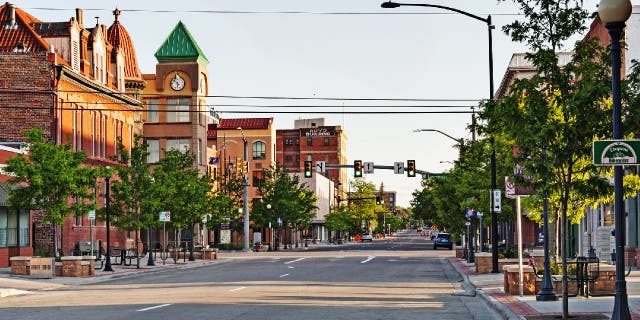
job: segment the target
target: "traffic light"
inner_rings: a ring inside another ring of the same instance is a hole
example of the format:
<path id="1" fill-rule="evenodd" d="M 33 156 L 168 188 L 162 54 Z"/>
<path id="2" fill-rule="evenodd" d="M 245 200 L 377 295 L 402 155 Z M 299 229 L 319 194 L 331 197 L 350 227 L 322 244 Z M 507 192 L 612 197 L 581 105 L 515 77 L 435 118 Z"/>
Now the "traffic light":
<path id="1" fill-rule="evenodd" d="M 376 195 L 376 205 L 378 205 L 382 204 L 381 197 L 378 195 Z"/>
<path id="2" fill-rule="evenodd" d="M 415 161 L 416 160 L 407 160 L 407 176 L 410 177 L 414 177 L 416 176 Z"/>
<path id="3" fill-rule="evenodd" d="M 354 177 L 362 177 L 362 161 L 360 160 L 355 160 L 354 163 Z"/>
<path id="4" fill-rule="evenodd" d="M 247 174 L 248 174 L 249 169 L 249 165 L 248 161 L 242 161 L 242 173 L 246 175 Z"/>
<path id="5" fill-rule="evenodd" d="M 312 170 L 313 166 L 312 165 L 312 161 L 305 161 L 304 164 L 304 177 L 307 178 L 311 178 L 312 176 Z"/>

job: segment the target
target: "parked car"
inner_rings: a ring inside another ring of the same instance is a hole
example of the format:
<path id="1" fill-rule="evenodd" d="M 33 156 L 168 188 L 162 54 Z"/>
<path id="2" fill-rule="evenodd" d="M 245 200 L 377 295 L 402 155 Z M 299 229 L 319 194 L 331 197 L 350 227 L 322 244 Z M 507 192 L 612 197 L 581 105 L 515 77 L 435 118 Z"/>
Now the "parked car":
<path id="1" fill-rule="evenodd" d="M 370 234 L 363 234 L 361 240 L 361 242 L 363 242 L 367 241 L 372 242 L 373 238 Z"/>
<path id="2" fill-rule="evenodd" d="M 439 247 L 445 247 L 452 251 L 453 247 L 453 242 L 450 234 L 442 232 L 439 232 L 436 237 L 434 243 L 434 250 L 435 250 Z"/>

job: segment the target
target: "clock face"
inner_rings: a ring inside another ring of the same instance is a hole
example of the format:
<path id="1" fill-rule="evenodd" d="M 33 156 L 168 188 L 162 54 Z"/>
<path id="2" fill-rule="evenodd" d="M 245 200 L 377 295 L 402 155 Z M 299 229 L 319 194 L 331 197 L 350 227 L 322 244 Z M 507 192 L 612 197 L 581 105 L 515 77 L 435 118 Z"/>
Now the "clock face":
<path id="1" fill-rule="evenodd" d="M 173 90 L 178 91 L 183 89 L 185 85 L 185 81 L 182 77 L 181 78 L 177 72 L 174 77 L 172 79 L 171 78 L 170 85 Z"/>

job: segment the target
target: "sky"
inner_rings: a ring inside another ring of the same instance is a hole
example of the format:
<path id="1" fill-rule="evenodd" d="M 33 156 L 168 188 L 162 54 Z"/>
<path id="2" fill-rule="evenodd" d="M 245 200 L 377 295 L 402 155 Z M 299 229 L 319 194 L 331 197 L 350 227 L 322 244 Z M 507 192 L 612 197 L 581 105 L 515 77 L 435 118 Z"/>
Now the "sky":
<path id="1" fill-rule="evenodd" d="M 152 56 L 180 20 L 185 24 L 209 60 L 209 95 L 234 96 L 339 98 L 335 100 L 283 100 L 210 98 L 208 104 L 281 105 L 300 106 L 296 108 L 215 107 L 223 117 L 273 117 L 277 129 L 293 128 L 294 119 L 325 117 L 325 125 L 341 125 L 348 138 L 347 152 L 349 165 L 356 159 L 382 166 L 415 159 L 417 169 L 432 172 L 442 172 L 451 168 L 458 155 L 454 140 L 435 132 L 412 132 L 416 129 L 437 129 L 455 138 L 472 139 L 467 127 L 471 122 L 471 114 L 458 113 L 402 114 L 346 114 L 351 111 L 470 111 L 480 100 L 489 98 L 488 35 L 486 23 L 466 16 L 438 9 L 420 7 L 380 8 L 381 0 L 244 0 L 190 1 L 144 0 L 129 1 L 28 0 L 11 2 L 43 21 L 65 21 L 75 15 L 75 8 L 83 8 L 85 25 L 93 25 L 97 16 L 101 24 L 112 25 L 115 6 L 123 12 L 119 19 L 132 37 L 142 73 L 155 73 L 156 58 Z M 423 2 L 456 8 L 484 18 L 491 14 L 495 28 L 493 34 L 494 86 L 498 87 L 513 53 L 528 51 L 524 45 L 512 42 L 501 30 L 503 26 L 523 17 L 511 1 L 483 0 L 447 0 Z M 366 180 L 378 186 L 383 182 L 385 191 L 397 191 L 397 205 L 408 207 L 414 191 L 420 188 L 420 178 L 410 178 L 385 170 L 376 170 L 373 175 L 365 175 Z M 430 101 L 353 101 L 359 99 L 426 99 Z M 598 0 L 588 0 L 583 4 L 590 11 L 595 11 Z M 223 113 L 227 110 L 266 111 L 266 113 Z M 328 110 L 336 114 L 306 114 L 306 112 Z M 268 111 L 293 111 L 301 113 L 273 114 Z M 330 109 L 310 108 L 310 106 L 336 106 Z M 427 108 L 405 108 L 416 105 L 431 107 Z"/>

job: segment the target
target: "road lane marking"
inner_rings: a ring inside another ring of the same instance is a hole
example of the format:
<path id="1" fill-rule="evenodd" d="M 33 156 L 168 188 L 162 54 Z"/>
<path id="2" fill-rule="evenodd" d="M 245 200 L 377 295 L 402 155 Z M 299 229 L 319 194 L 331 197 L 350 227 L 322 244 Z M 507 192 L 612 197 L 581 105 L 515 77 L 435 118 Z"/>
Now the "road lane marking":
<path id="1" fill-rule="evenodd" d="M 151 307 L 140 309 L 135 311 L 141 312 L 146 311 L 147 311 L 151 310 L 168 306 L 172 305 L 170 304 L 161 304 L 163 305 L 159 305 Z"/>
<path id="2" fill-rule="evenodd" d="M 290 266 L 288 266 L 288 268 L 293 269 L 296 267 Z"/>
<path id="3" fill-rule="evenodd" d="M 369 256 L 367 259 L 360 262 L 361 263 L 363 264 L 368 262 L 375 258 L 375 256 Z"/>
<path id="4" fill-rule="evenodd" d="M 283 263 L 285 264 L 289 264 L 297 262 L 306 259 L 304 258 L 298 258 L 298 259 L 286 262 Z"/>
<path id="5" fill-rule="evenodd" d="M 279 276 L 280 278 L 285 277 L 289 275 L 289 273 L 285 274 Z"/>
<path id="6" fill-rule="evenodd" d="M 239 287 L 234 289 L 228 290 L 231 292 L 233 292 L 241 290 L 246 289 L 246 287 Z"/>

